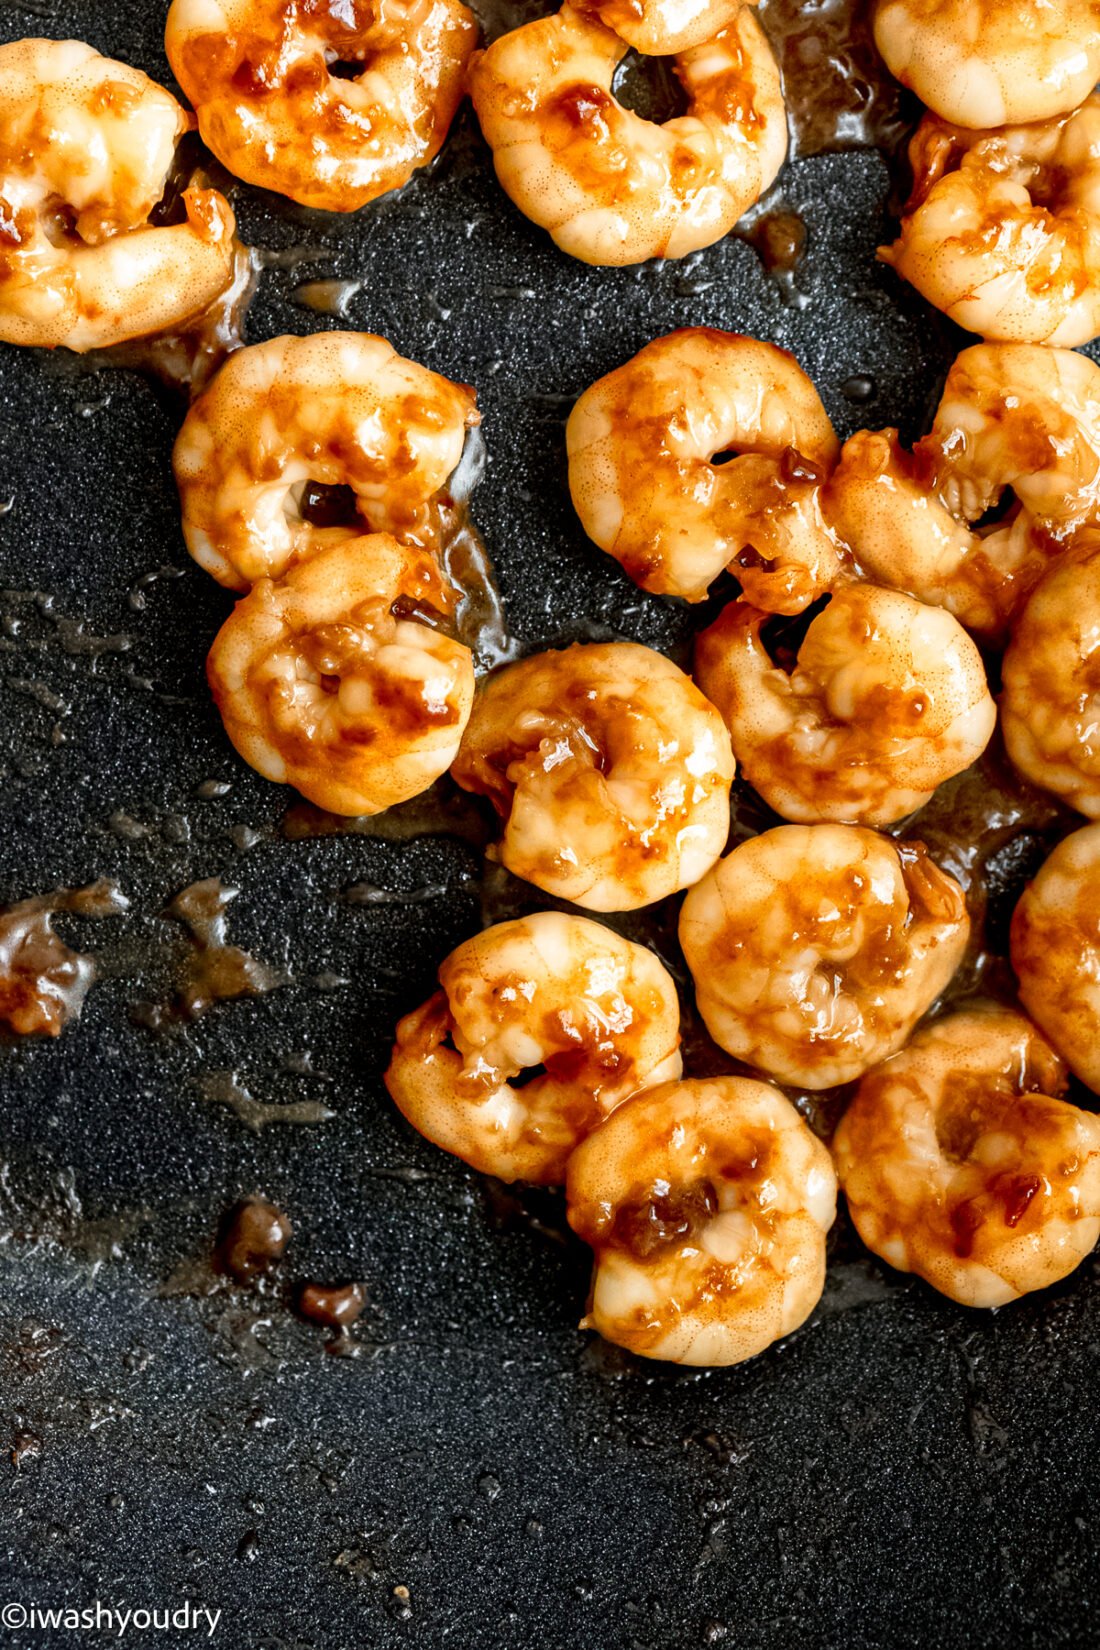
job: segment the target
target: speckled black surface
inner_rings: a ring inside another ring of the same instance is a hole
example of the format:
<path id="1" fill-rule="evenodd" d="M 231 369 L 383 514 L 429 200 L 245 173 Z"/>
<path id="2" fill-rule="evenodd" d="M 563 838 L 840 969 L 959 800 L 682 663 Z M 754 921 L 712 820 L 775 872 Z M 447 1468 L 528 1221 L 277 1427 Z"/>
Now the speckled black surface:
<path id="1" fill-rule="evenodd" d="M 377 1080 L 395 1015 L 424 994 L 441 954 L 483 920 L 478 853 L 460 840 L 286 839 L 279 829 L 289 798 L 233 758 L 202 684 L 202 658 L 228 599 L 184 555 L 168 461 L 180 409 L 141 376 L 8 349 L 0 360 L 0 612 L 0 900 L 114 874 L 134 901 L 124 921 L 59 924 L 103 965 L 81 1021 L 57 1042 L 0 1049 L 0 1601 L 174 1605 L 187 1597 L 223 1611 L 214 1643 L 238 1646 L 568 1648 L 1011 1646 L 1098 1645 L 1097 1383 L 1100 1378 L 1100 1275 L 1092 1262 L 1061 1288 L 994 1315 L 970 1315 L 867 1260 L 842 1223 L 827 1295 L 810 1326 L 748 1367 L 709 1375 L 646 1367 L 577 1332 L 587 1265 L 549 1197 L 509 1204 L 403 1126 Z M 582 539 L 564 493 L 562 419 L 576 393 L 651 337 L 684 322 L 709 322 L 773 338 L 797 351 L 844 434 L 862 422 L 918 427 L 953 345 L 945 328 L 874 262 L 888 180 L 877 156 L 852 153 L 801 161 L 783 189 L 810 225 L 799 304 L 788 303 L 737 239 L 669 268 L 591 271 L 568 261 L 504 202 L 466 116 L 431 176 L 351 221 L 295 212 L 242 189 L 235 199 L 246 240 L 311 254 L 268 267 L 248 325 L 251 340 L 333 324 L 295 304 L 294 287 L 317 276 L 361 280 L 344 324 L 385 333 L 403 353 L 478 385 L 491 464 L 475 501 L 515 630 L 527 646 L 604 627 L 673 650 L 687 634 L 685 611 L 643 596 Z M 131 1005 L 164 993 L 186 938 L 157 914 L 186 882 L 215 873 L 237 887 L 232 937 L 295 976 L 283 991 L 222 1007 L 172 1038 L 133 1025 Z M 0 0 L 0 38 L 73 33 L 164 78 L 161 0 Z M 296 1232 L 267 1292 L 208 1292 L 211 1237 L 228 1204 L 256 1190 L 280 1203 Z M 302 1279 L 363 1279 L 371 1296 L 356 1358 L 337 1358 L 286 1309 L 285 1292 Z M 202 1073 L 232 1069 L 263 1100 L 321 1098 L 336 1114 L 324 1124 L 249 1130 L 196 1086 Z M 113 1641 L 106 1635 L 0 1630 L 0 1645 Z M 340 891 L 364 879 L 399 897 L 353 909 Z M 874 377 L 872 400 L 855 408 L 840 386 L 859 372 Z"/>

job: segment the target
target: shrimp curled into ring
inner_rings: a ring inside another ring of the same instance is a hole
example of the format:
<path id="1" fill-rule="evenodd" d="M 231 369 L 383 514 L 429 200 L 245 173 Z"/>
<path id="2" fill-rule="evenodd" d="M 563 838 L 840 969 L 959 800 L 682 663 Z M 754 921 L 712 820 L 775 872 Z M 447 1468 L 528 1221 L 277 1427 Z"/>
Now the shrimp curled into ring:
<path id="1" fill-rule="evenodd" d="M 1006 747 L 1013 764 L 1031 782 L 1051 791 L 1089 818 L 1100 818 L 1100 532 L 1089 528 L 1047 572 L 1031 596 L 1017 624 L 1003 662 L 1002 725 Z"/>
<path id="2" fill-rule="evenodd" d="M 590 1134 L 570 1159 L 567 1177 L 568 1218 L 574 1230 L 596 1251 L 588 1315 L 581 1324 L 636 1354 L 692 1365 L 729 1365 L 752 1357 L 805 1321 L 820 1298 L 825 1276 L 825 1237 L 835 1217 L 836 1180 L 828 1152 L 779 1089 L 746 1078 L 721 1077 L 708 1080 L 670 1082 L 635 1096 Z"/>
<path id="3" fill-rule="evenodd" d="M 216 638 L 208 659 L 207 676 L 231 741 L 246 761 L 269 779 L 292 784 L 311 801 L 330 812 L 349 815 L 373 814 L 423 791 L 446 770 L 457 751 L 473 698 L 474 676 L 470 650 L 409 614 L 433 608 L 442 616 L 449 600 L 433 558 L 378 534 L 330 545 L 277 581 L 260 580 L 236 607 Z"/>
<path id="4" fill-rule="evenodd" d="M 422 541 L 431 521 L 431 503 L 459 463 L 467 429 L 479 422 L 474 392 L 403 358 L 381 337 L 349 332 L 324 332 L 305 337 L 280 337 L 235 352 L 187 414 L 172 457 L 181 499 L 184 538 L 193 557 L 222 584 L 240 591 L 262 576 L 278 578 L 286 569 L 324 545 L 370 530 L 390 532 L 403 540 Z M 303 494 L 309 483 L 352 488 L 361 526 L 315 527 L 302 513 Z"/>
<path id="5" fill-rule="evenodd" d="M 561 1184 L 570 1151 L 603 1118 L 636 1090 L 680 1076 L 678 999 L 672 979 L 652 952 L 583 917 L 555 912 L 541 912 L 494 926 L 460 945 L 439 968 L 440 991 L 401 1021 L 385 1084 L 400 1110 L 419 1132 L 479 1170 L 507 1181 Z M 540 1066 L 545 1069 L 520 1084 L 513 1080 Z"/>
<path id="6" fill-rule="evenodd" d="M 997 718 L 981 657 L 973 641 L 950 615 L 897 592 L 859 583 L 839 589 L 811 622 L 796 656 L 785 667 L 772 662 L 762 634 L 769 617 L 742 603 L 731 604 L 697 642 L 695 675 L 704 692 L 725 718 L 744 777 L 783 818 L 802 823 L 825 821 L 878 825 L 896 821 L 925 803 L 939 785 L 976 761 L 990 739 Z"/>
<path id="7" fill-rule="evenodd" d="M 232 284 L 238 251 L 234 216 L 225 198 L 214 189 L 191 186 L 182 193 L 183 223 L 152 222 L 167 187 L 179 140 L 193 122 L 174 97 L 138 70 L 106 58 L 80 42 L 27 39 L 0 46 L 0 338 L 11 343 L 87 351 L 177 327 L 199 315 Z"/>
<path id="8" fill-rule="evenodd" d="M 787 132 L 779 72 L 766 39 L 749 7 L 742 7 L 731 25 L 706 42 L 676 54 L 674 68 L 690 100 L 687 114 L 659 126 L 622 107 L 612 93 L 613 77 L 628 47 L 617 33 L 568 3 L 557 15 L 532 22 L 502 37 L 474 60 L 470 78 L 471 95 L 502 186 L 515 204 L 569 254 L 592 265 L 625 265 L 655 257 L 678 258 L 721 239 L 774 180 L 786 154 Z"/>
<path id="9" fill-rule="evenodd" d="M 463 94 L 465 71 L 476 41 L 477 24 L 470 10 L 454 0 L 294 0 L 173 0 L 166 25 L 165 48 L 178 81 L 196 108 L 201 137 L 228 168 L 245 181 L 277 191 L 306 206 L 347 213 L 403 184 L 439 151 Z M 359 71 L 352 79 L 336 77 L 329 67 L 337 61 L 354 63 Z"/>
<path id="10" fill-rule="evenodd" d="M 578 0 L 578 9 L 592 12 L 632 48 L 642 55 L 665 55 L 677 53 L 703 43 L 734 23 L 745 0 Z M 747 4 L 756 4 L 758 0 L 747 0 Z"/>
<path id="11" fill-rule="evenodd" d="M 914 1272 L 952 1300 L 974 1307 L 994 1307 L 1064 1278 L 1087 1256 L 1100 1235 L 1100 1120 L 1061 1100 L 1067 1078 L 1062 1062 L 1023 1016 L 1003 1009 L 954 1013 L 929 1025 L 901 1052 L 866 1076 L 833 1141 L 834 1158 L 855 1226 L 867 1247 L 898 1270 Z"/>
<path id="12" fill-rule="evenodd" d="M 698 1006 L 711 1035 L 724 1050 L 784 1082 L 815 1090 L 851 1081 L 903 1046 L 917 1021 L 948 984 L 965 953 L 970 928 L 962 888 L 933 863 L 920 843 L 895 844 L 869 830 L 836 825 L 778 827 L 739 845 L 687 894 L 680 918 L 680 940 L 696 986 Z"/>
<path id="13" fill-rule="evenodd" d="M 1100 332 L 1100 96 L 1093 94 L 1075 111 L 1038 125 L 1010 126 L 987 132 L 967 131 L 926 115 L 909 147 L 914 182 L 897 241 L 879 255 L 936 307 L 962 327 L 985 338 L 1071 347 L 1088 342 Z"/>
<path id="14" fill-rule="evenodd" d="M 845 444 L 839 464 L 825 486 L 825 516 L 850 546 L 867 577 L 947 609 L 969 629 L 995 637 L 1008 626 L 1057 551 L 1083 525 L 1100 520 L 1100 368 L 1085 356 L 1066 350 L 1004 343 L 973 346 L 961 353 L 951 367 L 931 429 L 910 454 L 901 449 L 896 430 L 858 433 Z M 1016 500 L 993 525 L 973 526 L 1000 505 L 1006 492 Z"/>
<path id="15" fill-rule="evenodd" d="M 874 15 L 874 40 L 892 73 L 943 119 L 978 128 L 1044 120 L 1074 108 L 1091 92 L 1100 75 L 1100 6 L 1093 0 L 947 0 L 879 0 Z"/>
<path id="16" fill-rule="evenodd" d="M 1100 1094 L 1100 825 L 1091 825 L 1074 832 L 1056 847 L 1016 905 L 1011 927 L 1011 957 L 1024 1007 L 1081 1080 Z"/>
<path id="17" fill-rule="evenodd" d="M 661 337 L 584 392 L 571 412 L 566 431 L 571 495 L 585 532 L 645 590 L 700 601 L 726 566 L 739 578 L 748 601 L 771 612 L 796 613 L 839 580 L 843 569 L 837 545 L 823 522 L 818 503 L 819 483 L 835 463 L 839 444 L 816 389 L 789 353 L 771 344 L 705 327 L 692 327 Z M 738 455 L 718 464 L 714 458 L 732 452 Z"/>
<path id="18" fill-rule="evenodd" d="M 718 713 L 683 672 L 660 653 L 633 643 L 596 643 L 536 655 L 495 673 L 479 694 L 452 775 L 463 788 L 488 796 L 505 822 L 498 856 L 508 870 L 550 894 L 600 912 L 645 906 L 688 886 L 709 870 L 725 847 L 729 826 L 729 795 L 734 769 L 729 737 Z"/>

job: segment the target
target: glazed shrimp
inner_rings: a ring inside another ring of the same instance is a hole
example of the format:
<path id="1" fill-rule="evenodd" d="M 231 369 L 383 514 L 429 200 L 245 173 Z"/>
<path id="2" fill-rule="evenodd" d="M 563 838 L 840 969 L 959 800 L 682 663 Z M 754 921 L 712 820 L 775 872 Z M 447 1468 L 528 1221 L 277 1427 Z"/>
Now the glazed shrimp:
<path id="1" fill-rule="evenodd" d="M 1090 825 L 1071 834 L 1056 847 L 1017 904 L 1011 927 L 1011 960 L 1019 982 L 1020 997 L 1024 1007 L 1081 1080 L 1100 1094 L 1100 825 Z"/>
<path id="2" fill-rule="evenodd" d="M 190 409 L 174 448 L 173 462 L 181 499 L 184 538 L 193 557 L 224 586 L 243 591 L 260 577 L 278 578 L 287 568 L 323 546 L 370 530 L 391 532 L 403 540 L 426 543 L 433 501 L 459 463 L 467 429 L 479 423 L 474 392 L 399 356 L 383 338 L 350 332 L 324 332 L 305 337 L 281 337 L 235 352 Z M 361 523 L 342 527 L 315 526 L 306 517 L 304 499 L 309 484 L 350 487 Z"/>
<path id="3" fill-rule="evenodd" d="M 989 128 L 1010 123 L 1040 121 L 1072 109 L 1090 93 L 1100 76 L 1100 6 L 1093 0 L 939 0 L 878 0 L 874 16 L 874 39 L 891 72 L 942 118 L 968 127 Z"/>
<path id="4" fill-rule="evenodd" d="M 823 490 L 824 513 L 868 577 L 945 608 L 971 630 L 996 637 L 1009 625 L 1056 553 L 1083 525 L 1100 520 L 1100 367 L 1079 353 L 1031 345 L 977 345 L 962 352 L 951 367 L 931 430 L 909 454 L 902 449 L 895 430 L 857 433 L 845 445 L 839 463 Z M 999 522 L 975 527 L 1007 494 L 1014 500 Z"/>
<path id="5" fill-rule="evenodd" d="M 569 1154 L 600 1120 L 637 1090 L 680 1076 L 678 999 L 671 976 L 651 952 L 588 919 L 558 912 L 541 912 L 494 926 L 460 945 L 439 968 L 440 991 L 400 1022 L 386 1084 L 399 1109 L 419 1132 L 479 1170 L 509 1181 L 561 1184 Z"/>
<path id="6" fill-rule="evenodd" d="M 962 888 L 934 864 L 920 843 L 895 844 L 871 831 L 839 825 L 782 826 L 740 844 L 688 893 L 681 912 L 679 937 L 695 982 L 699 1009 L 712 1037 L 723 1049 L 781 1081 L 816 1091 L 853 1080 L 904 1045 L 917 1021 L 949 983 L 967 948 L 969 924 Z"/>
<path id="7" fill-rule="evenodd" d="M 834 1159 L 854 1224 L 867 1247 L 898 1270 L 914 1272 L 951 1299 L 972 1307 L 994 1307 L 1064 1278 L 1087 1256 L 1100 1235 L 1100 1120 L 1061 1100 L 1067 1081 L 1063 1063 L 1025 1017 L 1003 1009 L 950 1014 L 916 1035 L 908 1047 L 865 1077 L 833 1140 Z"/>
<path id="8" fill-rule="evenodd" d="M 745 0 L 579 0 L 578 9 L 590 12 L 636 51 L 644 55 L 665 55 L 677 53 L 702 44 L 735 23 Z M 747 0 L 748 4 L 756 5 L 757 0 Z"/>
<path id="9" fill-rule="evenodd" d="M 742 603 L 731 604 L 697 642 L 695 674 L 700 686 L 725 719 L 745 777 L 781 817 L 801 823 L 823 821 L 886 825 L 926 803 L 938 785 L 975 762 L 990 739 L 997 718 L 979 652 L 952 616 L 895 592 L 860 583 L 837 591 L 810 624 L 796 658 L 775 665 L 761 633 L 769 617 Z"/>
<path id="10" fill-rule="evenodd" d="M 1074 112 L 1037 125 L 1009 126 L 990 132 L 970 132 L 926 115 L 909 149 L 915 182 L 896 243 L 879 254 L 936 307 L 961 326 L 986 338 L 1070 347 L 1087 342 L 1100 332 L 1100 97 L 1092 95 Z"/>
<path id="11" fill-rule="evenodd" d="M 177 327 L 199 315 L 232 284 L 238 252 L 233 212 L 219 191 L 193 185 L 182 193 L 183 222 L 155 224 L 155 213 L 169 183 L 178 141 L 193 123 L 176 99 L 138 70 L 106 58 L 80 42 L 27 39 L 0 46 L 0 338 L 11 343 L 86 351 Z"/>
<path id="12" fill-rule="evenodd" d="M 473 102 L 503 188 L 520 210 L 549 233 L 561 249 L 587 264 L 632 265 L 655 257 L 678 258 L 721 239 L 773 181 L 786 155 L 787 131 L 778 67 L 751 9 L 742 7 L 730 26 L 705 42 L 675 55 L 675 71 L 688 96 L 688 113 L 659 126 L 622 107 L 612 93 L 612 78 L 628 47 L 616 32 L 568 3 L 556 16 L 536 20 L 502 37 L 475 59 L 469 82 Z"/>
<path id="13" fill-rule="evenodd" d="M 727 1077 L 701 1081 L 669 1082 L 632 1098 L 589 1136 L 571 1157 L 566 1178 L 570 1226 L 596 1251 L 588 1313 L 581 1325 L 642 1356 L 692 1365 L 729 1365 L 754 1356 L 804 1322 L 820 1298 L 825 1276 L 825 1237 L 835 1217 L 836 1181 L 827 1150 L 777 1088 L 747 1078 Z"/>
<path id="14" fill-rule="evenodd" d="M 748 601 L 771 612 L 796 613 L 840 580 L 844 572 L 840 549 L 820 516 L 820 483 L 836 461 L 839 443 L 816 390 L 790 354 L 771 344 L 705 327 L 691 327 L 658 339 L 584 392 L 571 412 L 566 429 L 570 491 L 585 532 L 645 590 L 699 602 L 725 567 L 739 578 Z M 733 452 L 738 456 L 716 464 L 715 458 Z"/>
<path id="15" fill-rule="evenodd" d="M 1100 532 L 1090 528 L 1047 572 L 1031 596 L 1017 624 L 1003 662 L 1002 726 L 1007 750 L 1016 768 L 1030 781 L 1050 791 L 1090 818 L 1100 818 Z"/>
<path id="16" fill-rule="evenodd" d="M 174 73 L 195 107 L 202 138 L 227 167 L 243 180 L 278 192 L 306 206 L 348 213 L 404 183 L 439 151 L 463 95 L 465 72 L 477 38 L 477 20 L 458 0 L 300 0 L 172 0 L 164 42 Z M 336 62 L 354 63 L 360 71 L 351 79 L 331 72 Z"/>
<path id="17" fill-rule="evenodd" d="M 504 821 L 498 856 L 508 870 L 554 896 L 601 912 L 645 906 L 698 880 L 722 853 L 729 830 L 729 793 L 734 771 L 728 735 L 719 715 L 685 674 L 660 653 L 633 643 L 597 643 L 535 655 L 496 673 L 479 694 L 452 775 L 463 788 L 488 796 Z"/>
<path id="18" fill-rule="evenodd" d="M 450 597 L 432 557 L 380 534 L 331 544 L 275 581 L 261 579 L 236 607 L 215 640 L 207 662 L 208 680 L 232 743 L 247 762 L 267 778 L 291 784 L 316 805 L 340 815 L 372 815 L 427 788 L 452 762 L 470 711 L 475 683 L 470 650 L 433 627 L 445 618 Z"/>

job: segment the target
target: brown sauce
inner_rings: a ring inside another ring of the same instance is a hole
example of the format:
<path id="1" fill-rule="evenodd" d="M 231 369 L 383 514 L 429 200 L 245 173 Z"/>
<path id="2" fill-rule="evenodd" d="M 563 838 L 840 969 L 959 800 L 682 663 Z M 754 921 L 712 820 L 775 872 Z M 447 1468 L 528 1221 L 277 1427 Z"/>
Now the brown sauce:
<path id="1" fill-rule="evenodd" d="M 65 889 L 27 899 L 0 912 L 0 1020 L 15 1034 L 57 1036 L 69 1021 L 78 1018 L 96 973 L 95 959 L 71 949 L 54 930 L 51 919 L 61 911 L 85 917 L 106 917 L 122 914 L 130 904 L 115 882 L 103 879 L 80 889 Z"/>
<path id="2" fill-rule="evenodd" d="M 275 1205 L 260 1197 L 252 1197 L 241 1201 L 233 1207 L 223 1221 L 218 1237 L 215 1254 L 215 1267 L 241 1283 L 251 1283 L 259 1276 L 267 1273 L 282 1257 L 293 1231 L 290 1221 Z"/>
<path id="3" fill-rule="evenodd" d="M 914 123 L 905 93 L 890 74 L 875 48 L 871 25 L 872 0 L 761 0 L 758 16 L 775 50 L 782 74 L 791 136 L 792 158 L 840 150 L 874 148 L 896 153 Z"/>
<path id="4" fill-rule="evenodd" d="M 217 877 L 196 882 L 178 893 L 164 914 L 186 926 L 193 943 L 184 963 L 176 993 L 167 1003 L 137 1005 L 134 1018 L 151 1029 L 160 1030 L 201 1017 L 217 1002 L 264 994 L 289 983 L 289 976 L 229 942 L 226 910 L 239 891 L 225 886 Z"/>
<path id="5" fill-rule="evenodd" d="M 315 1124 L 327 1121 L 335 1115 L 327 1106 L 317 1100 L 269 1102 L 256 1099 L 232 1071 L 207 1072 L 197 1082 L 205 1099 L 212 1104 L 225 1106 L 251 1131 L 258 1133 L 271 1124 Z"/>

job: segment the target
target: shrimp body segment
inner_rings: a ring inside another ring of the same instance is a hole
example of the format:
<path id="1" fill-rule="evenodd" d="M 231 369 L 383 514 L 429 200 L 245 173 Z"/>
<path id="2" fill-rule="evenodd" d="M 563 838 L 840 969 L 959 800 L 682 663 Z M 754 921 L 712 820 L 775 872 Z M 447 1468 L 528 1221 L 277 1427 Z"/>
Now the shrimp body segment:
<path id="1" fill-rule="evenodd" d="M 385 1084 L 400 1110 L 419 1132 L 479 1170 L 507 1181 L 561 1184 L 570 1152 L 601 1119 L 637 1090 L 680 1076 L 679 1005 L 673 980 L 653 953 L 586 918 L 557 912 L 541 912 L 494 926 L 460 945 L 439 968 L 440 991 L 401 1021 Z"/>
<path id="2" fill-rule="evenodd" d="M 1100 1094 L 1100 825 L 1090 825 L 1071 834 L 1056 847 L 1017 904 L 1011 927 L 1011 960 L 1019 981 L 1020 998 L 1031 1016 L 1081 1080 Z"/>
<path id="3" fill-rule="evenodd" d="M 968 767 L 982 753 L 995 727 L 996 713 L 979 651 L 954 618 L 902 594 L 862 583 L 837 590 L 810 624 L 795 660 L 774 664 L 762 633 L 769 617 L 742 603 L 731 604 L 697 642 L 695 675 L 702 689 L 725 718 L 742 773 L 781 817 L 801 824 L 822 821 L 876 825 L 894 822 L 924 804 L 940 784 Z"/>
<path id="4" fill-rule="evenodd" d="M 232 282 L 237 251 L 234 216 L 225 198 L 215 189 L 193 186 L 182 193 L 183 222 L 159 225 L 151 221 L 168 183 L 178 141 L 193 123 L 176 99 L 138 70 L 106 58 L 80 42 L 27 39 L 0 46 L 0 339 L 13 343 L 87 351 L 179 326 L 201 314 Z"/>
<path id="5" fill-rule="evenodd" d="M 667 55 L 681 52 L 705 42 L 735 22 L 745 0 L 579 0 L 578 9 L 592 13 L 638 53 L 645 55 Z M 756 0 L 746 0 L 750 4 L 756 4 Z"/>
<path id="6" fill-rule="evenodd" d="M 192 556 L 225 587 L 244 591 L 260 577 L 278 578 L 288 567 L 329 543 L 371 531 L 388 532 L 411 542 L 425 542 L 433 501 L 459 463 L 467 429 L 478 422 L 474 392 L 401 357 L 381 337 L 349 332 L 320 332 L 306 337 L 281 337 L 234 352 L 189 411 L 175 446 L 173 460 L 181 501 L 184 536 Z M 343 527 L 315 526 L 304 512 L 303 496 L 310 484 L 350 487 L 361 523 Z"/>
<path id="7" fill-rule="evenodd" d="M 568 1221 L 596 1253 L 588 1313 L 582 1324 L 635 1354 L 692 1365 L 729 1365 L 750 1358 L 804 1322 L 820 1298 L 825 1276 L 825 1236 L 835 1217 L 836 1179 L 828 1152 L 779 1089 L 746 1078 L 728 1077 L 669 1083 L 633 1097 L 586 1138 L 569 1161 L 567 1180 Z"/>
<path id="8" fill-rule="evenodd" d="M 1100 333 L 1100 96 L 1094 94 L 1071 113 L 1039 124 L 973 133 L 926 115 L 909 148 L 915 184 L 895 244 L 879 253 L 931 303 L 959 325 L 988 339 L 1075 347 Z"/>
<path id="9" fill-rule="evenodd" d="M 172 0 L 164 40 L 173 71 L 197 111 L 202 138 L 229 169 L 249 183 L 277 191 L 306 206 L 338 212 L 350 212 L 404 183 L 439 151 L 463 94 L 465 72 L 477 38 L 476 19 L 459 0 L 310 0 Z M 360 71 L 351 79 L 332 74 L 330 66 L 337 62 L 355 63 Z"/>
<path id="10" fill-rule="evenodd" d="M 1025 1017 L 1003 1009 L 949 1014 L 918 1034 L 907 1048 L 866 1076 L 834 1139 L 834 1157 L 853 1220 L 866 1246 L 894 1267 L 918 1274 L 940 1292 L 967 1306 L 994 1307 L 1065 1278 L 1093 1248 L 1100 1233 L 1100 1120 L 1061 1100 L 1067 1078 L 1063 1063 Z"/>
<path id="11" fill-rule="evenodd" d="M 443 620 L 450 598 L 433 559 L 382 534 L 331 544 L 275 581 L 261 579 L 237 606 L 215 639 L 207 664 L 208 679 L 231 741 L 246 761 L 269 779 L 294 785 L 307 798 L 328 811 L 348 815 L 371 815 L 426 789 L 454 759 L 473 699 L 474 677 L 471 651 L 439 630 L 407 614 L 432 610 Z"/>
<path id="12" fill-rule="evenodd" d="M 992 128 L 1010 123 L 1042 121 L 1076 107 L 1090 93 L 1100 76 L 1100 6 L 1093 0 L 925 0 L 878 0 L 874 15 L 874 39 L 891 72 L 944 120 L 975 128 Z"/>
<path id="13" fill-rule="evenodd" d="M 698 1007 L 713 1038 L 728 1052 L 783 1082 L 815 1090 L 851 1081 L 903 1046 L 917 1021 L 950 981 L 965 952 L 970 928 L 962 888 L 934 864 L 920 844 L 896 844 L 869 830 L 837 825 L 783 826 L 741 843 L 686 895 L 680 919 L 681 943 L 696 985 Z"/>
<path id="14" fill-rule="evenodd" d="M 578 7 L 567 4 L 555 16 L 539 19 L 501 37 L 475 59 L 469 80 L 473 102 L 503 188 L 523 213 L 549 232 L 560 249 L 592 265 L 628 265 L 655 257 L 678 258 L 721 239 L 773 181 L 786 154 L 787 132 L 779 72 L 767 41 L 750 7 L 741 7 L 727 29 L 675 56 L 675 71 L 688 97 L 688 112 L 658 127 L 617 103 L 611 84 L 628 45 L 616 32 Z"/>
<path id="15" fill-rule="evenodd" d="M 726 566 L 740 579 L 747 600 L 768 611 L 796 613 L 839 580 L 843 570 L 839 547 L 822 520 L 819 504 L 820 482 L 836 461 L 839 444 L 814 385 L 787 352 L 771 344 L 705 327 L 690 327 L 655 340 L 583 393 L 567 420 L 570 494 L 587 535 L 647 591 L 699 601 Z"/>
<path id="16" fill-rule="evenodd" d="M 488 796 L 504 821 L 498 856 L 507 869 L 554 896 L 601 912 L 645 906 L 693 883 L 713 865 L 724 848 L 729 828 L 729 795 L 734 769 L 728 734 L 719 715 L 685 674 L 660 653 L 633 643 L 595 643 L 535 655 L 496 673 L 480 691 L 452 774 L 461 787 Z"/>

